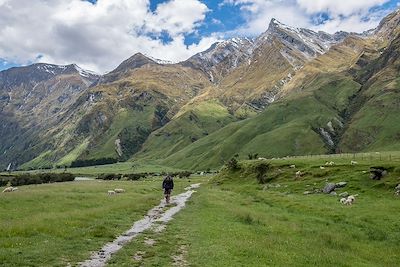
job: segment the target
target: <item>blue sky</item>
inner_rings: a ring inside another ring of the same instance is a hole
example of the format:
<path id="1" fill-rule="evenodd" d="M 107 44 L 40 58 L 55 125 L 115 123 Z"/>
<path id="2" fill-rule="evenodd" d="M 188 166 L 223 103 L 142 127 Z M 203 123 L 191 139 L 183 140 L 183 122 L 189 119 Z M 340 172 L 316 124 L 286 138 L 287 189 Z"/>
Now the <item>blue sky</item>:
<path id="1" fill-rule="evenodd" d="M 272 17 L 288 25 L 332 32 L 341 30 L 361 32 L 375 27 L 383 17 L 397 8 L 400 0 L 111 0 L 34 0 L 26 4 L 27 0 L 0 0 L 0 65 L 0 70 L 15 66 L 30 64 L 36 62 L 45 62 L 57 64 L 66 64 L 75 63 L 85 68 L 91 69 L 102 73 L 111 70 L 123 60 L 137 52 L 141 52 L 154 57 L 178 62 L 206 49 L 215 41 L 237 36 L 255 37 L 266 30 Z"/>

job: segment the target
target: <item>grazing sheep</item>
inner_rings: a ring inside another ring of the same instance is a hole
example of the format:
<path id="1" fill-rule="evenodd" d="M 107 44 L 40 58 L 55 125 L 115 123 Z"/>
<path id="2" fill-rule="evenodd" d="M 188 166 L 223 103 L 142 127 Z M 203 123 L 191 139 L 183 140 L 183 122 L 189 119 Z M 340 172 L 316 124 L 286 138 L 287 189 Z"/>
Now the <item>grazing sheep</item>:
<path id="1" fill-rule="evenodd" d="M 348 205 L 352 205 L 355 201 L 355 195 L 351 195 L 349 196 L 348 196 L 344 204 Z"/>
<path id="2" fill-rule="evenodd" d="M 357 165 L 359 163 L 356 161 L 351 161 L 351 163 L 350 161 L 351 165 Z"/>
<path id="3" fill-rule="evenodd" d="M 12 191 L 19 190 L 17 188 L 14 190 L 14 188 L 12 187 L 7 187 L 1 192 L 5 193 L 8 192 L 14 192 Z"/>
<path id="4" fill-rule="evenodd" d="M 115 191 L 113 192 L 118 193 L 123 193 L 126 191 L 123 189 L 118 188 L 113 190 Z"/>
<path id="5" fill-rule="evenodd" d="M 320 165 L 320 169 L 323 170 L 326 168 L 322 166 L 321 167 Z"/>
<path id="6" fill-rule="evenodd" d="M 330 167 L 331 166 L 335 165 L 335 162 L 331 161 L 332 162 L 329 162 Z"/>
<path id="7" fill-rule="evenodd" d="M 296 168 L 296 165 L 290 165 L 290 168 Z"/>
<path id="8" fill-rule="evenodd" d="M 400 196 L 400 190 L 396 190 L 398 191 L 395 191 L 395 194 L 396 196 Z"/>
<path id="9" fill-rule="evenodd" d="M 302 176 L 303 175 L 301 171 L 300 170 L 296 172 L 296 178 L 298 178 Z"/>
<path id="10" fill-rule="evenodd" d="M 108 190 L 108 195 L 113 195 L 117 193 L 113 190 Z"/>
<path id="11" fill-rule="evenodd" d="M 263 157 L 259 157 L 258 160 L 265 160 L 267 159 Z M 274 158 L 273 157 L 273 159 L 274 159 Z"/>
<path id="12" fill-rule="evenodd" d="M 359 196 L 357 195 L 351 195 L 346 198 L 344 198 L 344 197 L 340 199 L 340 203 L 346 205 L 351 205 L 355 202 L 356 196 Z"/>
<path id="13" fill-rule="evenodd" d="M 17 187 L 13 187 L 12 190 L 13 191 L 17 191 L 19 189 Z"/>

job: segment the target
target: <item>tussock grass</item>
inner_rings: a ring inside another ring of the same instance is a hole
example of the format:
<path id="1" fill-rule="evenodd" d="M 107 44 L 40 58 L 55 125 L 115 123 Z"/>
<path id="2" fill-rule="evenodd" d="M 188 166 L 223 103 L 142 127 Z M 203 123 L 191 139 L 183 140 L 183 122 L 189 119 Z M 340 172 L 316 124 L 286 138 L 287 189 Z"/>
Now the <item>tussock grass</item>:
<path id="1" fill-rule="evenodd" d="M 400 258 L 398 252 L 400 240 L 398 216 L 397 212 L 400 207 L 400 199 L 393 194 L 395 185 L 400 182 L 397 163 L 385 161 L 380 164 L 393 169 L 382 181 L 374 181 L 361 171 L 370 169 L 371 162 L 351 166 L 349 160 L 323 170 L 318 169 L 324 159 L 298 159 L 300 160 L 271 161 L 271 167 L 267 174 L 273 180 L 263 185 L 257 181 L 256 167 L 264 161 L 249 161 L 241 162 L 241 169 L 236 171 L 223 171 L 209 183 L 203 185 L 188 203 L 187 207 L 170 223 L 165 231 L 158 234 L 149 232 L 144 236 L 130 244 L 113 258 L 111 266 L 171 266 L 174 261 L 171 256 L 180 255 L 182 245 L 188 252 L 183 256 L 190 266 L 396 266 Z M 339 203 L 339 197 L 322 194 L 302 195 L 305 190 L 323 187 L 327 181 L 332 182 L 347 181 L 348 185 L 342 189 L 337 189 L 338 193 L 346 191 L 352 194 L 360 194 L 353 206 L 344 206 Z M 145 256 L 138 262 L 132 258 L 136 251 L 142 251 Z M 145 246 L 143 238 L 150 238 L 156 241 L 155 246 Z M 294 172 L 300 169 L 306 174 L 296 180 Z M 290 164 L 296 164 L 296 169 L 289 168 Z"/>
<path id="2" fill-rule="evenodd" d="M 91 181 L 22 186 L 16 192 L 0 194 L 0 266 L 66 266 L 69 262 L 73 265 L 88 258 L 91 251 L 97 250 L 104 244 L 129 229 L 133 222 L 140 219 L 154 206 L 162 199 L 161 179 L 149 179 L 141 181 L 130 182 L 116 181 Z M 188 184 L 188 180 L 176 180 L 176 192 L 180 192 Z M 116 188 L 124 188 L 126 193 L 108 196 L 107 191 Z"/>

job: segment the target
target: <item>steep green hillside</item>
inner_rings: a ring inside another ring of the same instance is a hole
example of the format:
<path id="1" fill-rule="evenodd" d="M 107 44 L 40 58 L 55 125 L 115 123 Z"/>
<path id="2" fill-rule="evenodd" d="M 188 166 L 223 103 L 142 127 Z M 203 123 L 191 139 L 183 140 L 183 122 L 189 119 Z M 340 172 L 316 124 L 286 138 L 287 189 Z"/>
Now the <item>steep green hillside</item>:
<path id="1" fill-rule="evenodd" d="M 347 151 L 395 150 L 400 148 L 400 120 L 398 114 L 400 107 L 400 62 L 399 58 L 400 52 L 400 34 L 394 40 L 377 59 L 373 60 L 358 73 L 360 80 L 364 80 L 364 84 L 354 102 L 354 105 L 349 108 L 350 115 L 353 115 L 344 134 L 340 144 L 341 149 Z"/>
<path id="2" fill-rule="evenodd" d="M 208 135 L 230 123 L 237 119 L 229 113 L 226 107 L 216 100 L 187 104 L 168 124 L 151 134 L 149 138 L 145 143 L 141 152 L 134 156 L 134 158 L 145 159 L 161 159 L 174 153 L 175 153 L 194 142 Z"/>

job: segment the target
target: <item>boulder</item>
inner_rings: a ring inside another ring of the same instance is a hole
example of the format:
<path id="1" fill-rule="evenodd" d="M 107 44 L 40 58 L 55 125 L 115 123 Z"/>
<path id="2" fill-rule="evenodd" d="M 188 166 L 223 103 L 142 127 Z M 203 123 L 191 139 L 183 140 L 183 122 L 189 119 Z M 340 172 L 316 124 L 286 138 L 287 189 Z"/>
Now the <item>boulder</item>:
<path id="1" fill-rule="evenodd" d="M 333 195 L 336 196 L 338 194 L 334 191 L 333 191 L 329 193 L 331 194 L 329 195 Z"/>
<path id="2" fill-rule="evenodd" d="M 348 192 L 343 192 L 339 194 L 339 197 L 343 197 L 346 198 L 350 195 L 349 194 Z"/>
<path id="3" fill-rule="evenodd" d="M 370 172 L 371 173 L 370 175 L 371 179 L 375 180 L 379 180 L 388 174 L 388 172 L 386 168 L 380 167 L 371 167 Z"/>
<path id="4" fill-rule="evenodd" d="M 329 194 L 333 191 L 335 190 L 336 186 L 336 184 L 332 183 L 327 183 L 324 188 L 323 191 L 324 192 L 322 193 Z"/>
<path id="5" fill-rule="evenodd" d="M 347 184 L 347 182 L 338 182 L 340 183 L 336 183 L 336 188 L 341 188 L 346 186 Z"/>

